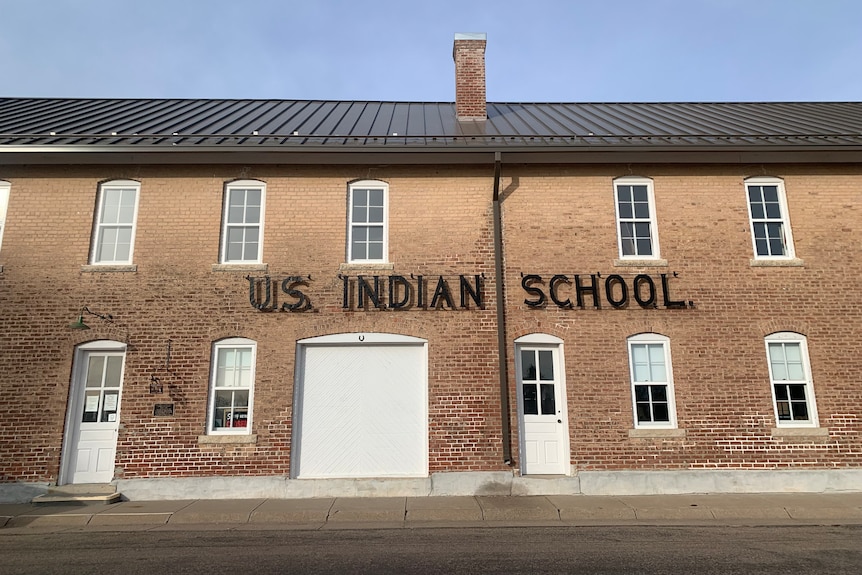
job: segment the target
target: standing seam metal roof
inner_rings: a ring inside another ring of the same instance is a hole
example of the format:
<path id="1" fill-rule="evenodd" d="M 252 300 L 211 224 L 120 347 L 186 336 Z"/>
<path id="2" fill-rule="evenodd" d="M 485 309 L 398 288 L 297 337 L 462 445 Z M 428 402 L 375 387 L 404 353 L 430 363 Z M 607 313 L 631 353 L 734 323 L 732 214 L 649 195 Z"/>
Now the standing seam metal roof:
<path id="1" fill-rule="evenodd" d="M 0 146 L 133 145 L 281 146 L 306 145 L 364 146 L 395 145 L 475 146 L 494 145 L 544 146 L 572 144 L 596 146 L 629 144 L 641 146 L 742 144 L 751 145 L 859 145 L 862 141 L 862 102 L 695 103 L 489 103 L 486 122 L 457 122 L 454 103 L 272 100 L 98 99 L 48 99 L 0 98 Z"/>

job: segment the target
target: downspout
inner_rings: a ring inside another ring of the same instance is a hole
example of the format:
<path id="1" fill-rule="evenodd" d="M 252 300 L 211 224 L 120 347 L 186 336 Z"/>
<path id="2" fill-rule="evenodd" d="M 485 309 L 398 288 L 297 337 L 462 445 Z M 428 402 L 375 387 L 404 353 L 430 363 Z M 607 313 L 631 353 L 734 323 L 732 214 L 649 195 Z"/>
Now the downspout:
<path id="1" fill-rule="evenodd" d="M 498 344 L 498 368 L 500 384 L 500 396 L 503 461 L 506 465 L 512 465 L 510 418 L 510 403 L 508 383 L 506 330 L 505 313 L 502 237 L 501 204 L 500 196 L 501 158 L 501 152 L 495 152 L 495 163 L 493 197 L 494 243 L 496 290 L 496 313 Z"/>

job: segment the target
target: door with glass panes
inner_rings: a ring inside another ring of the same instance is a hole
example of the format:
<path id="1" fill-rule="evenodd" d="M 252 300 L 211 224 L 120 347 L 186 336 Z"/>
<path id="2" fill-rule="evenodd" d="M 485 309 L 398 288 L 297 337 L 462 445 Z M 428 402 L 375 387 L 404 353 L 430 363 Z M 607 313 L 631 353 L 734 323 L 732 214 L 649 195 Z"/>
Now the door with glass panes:
<path id="1" fill-rule="evenodd" d="M 108 483 L 113 479 L 114 471 L 125 355 L 124 351 L 95 351 L 82 351 L 73 384 L 74 402 L 70 409 L 67 447 L 68 451 L 65 466 L 65 483 Z"/>
<path id="2" fill-rule="evenodd" d="M 518 391 L 518 404 L 520 419 L 520 451 L 521 471 L 525 474 L 567 474 L 569 464 L 565 404 L 559 346 L 518 345 L 516 354 Z"/>

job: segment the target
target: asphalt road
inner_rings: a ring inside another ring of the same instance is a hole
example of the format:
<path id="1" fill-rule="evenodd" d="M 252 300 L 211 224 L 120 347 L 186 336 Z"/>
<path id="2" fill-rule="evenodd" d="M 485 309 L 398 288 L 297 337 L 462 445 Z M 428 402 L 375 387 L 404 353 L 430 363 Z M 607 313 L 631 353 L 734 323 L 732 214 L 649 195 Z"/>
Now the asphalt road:
<path id="1" fill-rule="evenodd" d="M 862 525 L 825 527 L 652 527 L 454 528 L 374 530 L 270 531 L 237 530 L 225 531 L 73 532 L 46 534 L 0 534 L 0 572 L 4 575 L 33 574 L 101 574 L 142 575 L 165 574 L 250 575 L 255 574 L 482 574 L 724 574 L 754 575 L 777 574 L 858 575 L 862 570 Z"/>

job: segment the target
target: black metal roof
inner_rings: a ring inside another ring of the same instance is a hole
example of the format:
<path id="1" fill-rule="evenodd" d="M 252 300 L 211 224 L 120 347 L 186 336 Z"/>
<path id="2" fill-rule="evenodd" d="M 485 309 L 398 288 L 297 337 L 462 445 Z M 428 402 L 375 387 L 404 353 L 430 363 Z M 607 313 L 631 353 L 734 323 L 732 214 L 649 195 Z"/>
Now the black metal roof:
<path id="1" fill-rule="evenodd" d="M 489 103 L 487 122 L 457 122 L 454 103 L 341 101 L 166 99 L 76 99 L 0 98 L 0 152 L 30 148 L 159 148 L 174 146 L 201 148 L 283 149 L 312 147 L 316 149 L 383 148 L 517 148 L 688 147 L 743 146 L 750 147 L 857 147 L 862 145 L 862 102 L 682 103 Z"/>

